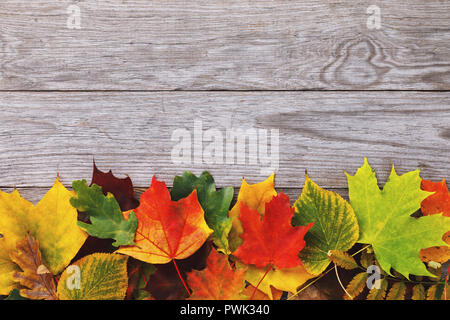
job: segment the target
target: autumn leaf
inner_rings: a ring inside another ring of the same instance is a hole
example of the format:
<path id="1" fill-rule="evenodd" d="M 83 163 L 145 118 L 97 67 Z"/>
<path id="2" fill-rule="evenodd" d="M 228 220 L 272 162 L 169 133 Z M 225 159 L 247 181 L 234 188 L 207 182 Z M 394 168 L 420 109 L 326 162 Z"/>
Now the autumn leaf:
<path id="1" fill-rule="evenodd" d="M 78 225 L 90 235 L 102 239 L 114 239 L 113 246 L 128 245 L 134 245 L 135 234 L 138 223 L 137 219 L 134 213 L 130 213 L 127 220 L 124 217 L 117 201 L 111 193 L 104 195 L 101 187 L 94 184 L 89 188 L 85 180 L 80 181 L 73 181 L 72 185 L 76 195 L 70 199 L 72 206 L 82 212 L 86 212 L 90 219 L 90 224 L 78 221 Z"/>
<path id="2" fill-rule="evenodd" d="M 272 267 L 266 275 L 267 268 L 260 268 L 250 265 L 247 266 L 237 261 L 237 267 L 246 268 L 245 279 L 247 281 L 254 287 L 258 286 L 258 290 L 262 291 L 266 295 L 268 296 L 270 300 L 278 300 L 276 295 L 274 295 L 274 287 L 276 290 L 289 292 L 292 294 L 297 294 L 297 289 L 307 281 L 315 277 L 314 275 L 308 273 L 302 265 L 292 268 L 279 269 Z M 249 293 L 247 290 L 246 294 L 250 297 L 254 291 L 254 290 Z M 255 294 L 253 298 L 257 298 L 257 294 Z"/>
<path id="3" fill-rule="evenodd" d="M 115 198 L 119 204 L 122 211 L 126 211 L 134 209 L 139 205 L 139 201 L 134 197 L 134 191 L 133 184 L 130 177 L 124 178 L 118 178 L 113 174 L 111 170 L 106 173 L 99 170 L 94 161 L 93 166 L 93 174 L 91 184 L 91 186 L 95 184 L 101 187 L 105 196 L 110 192 Z"/>
<path id="4" fill-rule="evenodd" d="M 20 271 L 19 267 L 10 259 L 10 253 L 15 252 L 17 243 L 23 239 L 27 235 L 28 225 L 28 218 L 31 212 L 34 208 L 33 204 L 22 198 L 17 190 L 15 190 L 10 194 L 0 191 L 0 234 L 2 235 L 0 238 L 0 295 L 8 295 L 11 290 L 18 288 L 18 284 L 13 280 L 12 276 L 16 271 Z"/>
<path id="5" fill-rule="evenodd" d="M 188 297 L 187 291 L 180 280 L 176 269 L 171 264 L 165 264 L 163 265 L 156 265 L 156 272 L 152 274 L 145 289 L 147 291 L 157 300 L 181 300 Z M 206 261 L 210 253 L 213 246 L 211 241 L 206 241 L 199 250 L 197 250 L 194 254 L 187 258 L 182 260 L 177 260 L 177 263 L 181 277 L 185 279 L 187 273 L 193 270 L 201 270 L 206 268 Z"/>
<path id="6" fill-rule="evenodd" d="M 136 246 L 121 247 L 117 252 L 129 255 L 139 260 L 150 263 L 160 264 L 164 264 L 176 259 L 183 259 L 188 257 L 199 249 L 213 231 L 207 225 L 204 219 L 204 213 L 202 208 L 197 199 L 197 192 L 193 191 L 189 196 L 176 202 L 171 200 L 169 192 L 164 182 L 159 182 L 154 176 L 151 186 L 147 191 L 142 194 L 141 199 L 140 206 L 134 210 L 139 221 L 135 240 Z"/>
<path id="7" fill-rule="evenodd" d="M 329 258 L 327 254 L 331 250 L 347 251 L 355 244 L 359 237 L 359 229 L 357 219 L 353 209 L 347 201 L 334 192 L 328 191 L 321 188 L 306 175 L 304 187 L 301 195 L 294 205 L 295 209 L 294 217 L 292 222 L 296 226 L 303 226 L 314 221 L 314 225 L 305 236 L 306 246 L 301 252 L 300 257 L 307 271 L 313 274 L 318 275 L 324 271 L 330 262 Z"/>
<path id="8" fill-rule="evenodd" d="M 274 197 L 270 202 L 265 205 L 265 214 L 261 221 L 261 215 L 255 210 L 253 210 L 244 204 L 241 204 L 241 210 L 240 218 L 244 231 L 241 236 L 243 243 L 233 254 L 246 264 L 252 264 L 259 268 L 269 265 L 274 266 L 280 269 L 287 268 L 293 268 L 301 264 L 298 254 L 305 247 L 305 242 L 303 238 L 308 230 L 313 226 L 313 222 L 304 227 L 302 226 L 294 227 L 290 224 L 295 210 L 290 206 L 289 197 L 282 193 Z"/>
<path id="9" fill-rule="evenodd" d="M 28 232 L 39 242 L 43 262 L 53 274 L 58 274 L 67 266 L 83 244 L 88 235 L 77 226 L 77 210 L 70 205 L 70 199 L 74 194 L 67 190 L 57 178 L 53 186 L 36 206 L 21 197 L 18 191 L 14 190 L 11 194 L 0 192 L 0 232 L 1 236 L 0 241 L 0 294 L 8 294 L 11 289 L 18 287 L 12 280 L 13 271 L 20 271 L 10 259 L 9 254 L 16 250 L 16 244 L 25 237 Z"/>
<path id="10" fill-rule="evenodd" d="M 245 270 L 233 270 L 230 265 L 228 260 L 228 256 L 219 253 L 213 249 L 210 254 L 207 260 L 207 265 L 205 269 L 201 271 L 193 271 L 187 274 L 187 278 L 188 284 L 192 291 L 191 300 L 235 300 L 248 299 L 242 293 L 245 287 L 245 283 L 244 278 Z"/>
<path id="11" fill-rule="evenodd" d="M 156 267 L 154 265 L 143 262 L 130 257 L 128 260 L 127 271 L 128 269 L 128 284 L 126 300 L 130 300 L 134 299 L 137 300 L 143 300 L 152 296 L 146 290 L 150 276 L 156 271 Z"/>
<path id="12" fill-rule="evenodd" d="M 79 260 L 71 266 L 79 268 L 79 272 L 67 269 L 63 273 L 58 283 L 57 292 L 60 300 L 124 300 L 128 284 L 127 267 L 127 256 L 115 254 L 95 253 Z M 79 286 L 75 286 L 76 281 L 71 278 L 79 275 Z"/>
<path id="13" fill-rule="evenodd" d="M 26 298 L 38 300 L 57 300 L 56 287 L 51 273 L 43 263 L 41 258 L 41 254 L 38 241 L 28 234 L 25 238 L 17 243 L 17 250 L 10 253 L 11 260 L 17 264 L 22 271 L 15 271 L 12 278 L 25 288 L 20 290 L 20 295 Z"/>
<path id="14" fill-rule="evenodd" d="M 229 213 L 229 216 L 233 219 L 232 226 L 229 237 L 229 242 L 230 250 L 233 251 L 237 249 L 242 243 L 241 235 L 243 231 L 242 225 L 240 219 L 241 204 L 245 204 L 249 208 L 257 211 L 262 217 L 265 212 L 265 204 L 271 200 L 277 193 L 274 188 L 274 174 L 271 174 L 265 181 L 251 185 L 247 183 L 245 179 L 243 179 L 237 199 L 236 203 Z"/>
<path id="15" fill-rule="evenodd" d="M 398 176 L 393 167 L 388 181 L 382 190 L 379 189 L 375 174 L 365 158 L 364 164 L 353 177 L 347 174 L 350 202 L 355 211 L 360 228 L 360 243 L 371 244 L 381 268 L 391 276 L 391 267 L 407 278 L 409 274 L 431 276 L 420 259 L 419 254 L 420 249 L 427 248 L 433 246 L 445 245 L 441 236 L 450 229 L 450 219 L 441 215 L 426 216 L 417 219 L 410 216 L 419 209 L 421 203 L 430 193 L 420 189 L 421 180 L 418 170 Z"/>
<path id="16" fill-rule="evenodd" d="M 19 289 L 13 289 L 9 294 L 4 300 L 31 300 L 27 298 L 21 296 L 20 293 Z"/>
<path id="17" fill-rule="evenodd" d="M 271 291 L 271 298 L 262 291 L 258 289 L 256 289 L 256 293 L 254 295 L 254 300 L 281 300 L 281 299 L 283 295 L 283 291 L 277 289 L 273 287 L 270 287 Z M 255 291 L 255 287 L 253 285 L 249 285 L 243 290 L 243 295 L 250 297 L 253 293 Z"/>
<path id="18" fill-rule="evenodd" d="M 450 193 L 446 185 L 445 178 L 440 182 L 434 182 L 427 180 L 422 180 L 421 185 L 422 190 L 432 192 L 436 192 L 422 201 L 421 206 L 422 214 L 426 216 L 442 213 L 443 216 L 450 217 Z M 450 246 L 441 246 L 442 247 L 431 247 L 420 251 L 421 260 L 425 262 L 434 261 L 440 263 L 444 263 L 450 259 Z M 450 245 L 450 230 L 441 238 L 449 245 Z"/>
<path id="19" fill-rule="evenodd" d="M 208 225 L 215 232 L 211 235 L 220 252 L 221 251 L 229 255 L 230 251 L 228 241 L 228 235 L 232 226 L 232 218 L 228 218 L 228 213 L 233 196 L 233 187 L 227 187 L 223 188 L 217 192 L 213 178 L 206 170 L 198 177 L 191 173 L 186 171 L 182 176 L 175 176 L 173 183 L 173 187 L 171 190 L 171 200 L 177 201 L 190 195 L 196 188 L 198 199 L 204 211 L 206 221 Z"/>
<path id="20" fill-rule="evenodd" d="M 32 236 L 39 241 L 40 248 L 45 264 L 54 275 L 59 274 L 67 266 L 83 244 L 88 235 L 77 226 L 77 210 L 73 208 L 69 201 L 73 193 L 65 188 L 57 178 L 54 185 L 32 211 L 29 217 L 29 229 Z"/>

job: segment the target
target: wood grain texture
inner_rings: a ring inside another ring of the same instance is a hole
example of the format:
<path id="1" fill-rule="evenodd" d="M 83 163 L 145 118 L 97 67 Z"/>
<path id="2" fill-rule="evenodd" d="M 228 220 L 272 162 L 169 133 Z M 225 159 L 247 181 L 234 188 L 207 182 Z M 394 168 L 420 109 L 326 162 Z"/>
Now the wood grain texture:
<path id="1" fill-rule="evenodd" d="M 169 1 L 117 0 L 56 1 L 52 0 L 1 0 L 0 5 L 0 90 L 268 90 L 333 89 L 450 90 L 450 30 L 448 26 L 450 18 L 450 2 L 440 0 L 378 1 L 346 0 L 307 0 L 297 1 L 275 0 L 204 0 L 196 1 L 174 0 Z M 367 30 L 367 7 L 373 3 L 381 8 L 381 29 Z M 67 7 L 75 3 L 81 8 L 81 30 L 67 28 Z"/>
<path id="2" fill-rule="evenodd" d="M 101 170 L 113 169 L 116 174 L 127 174 L 132 178 L 136 187 L 148 187 L 154 173 L 170 185 L 174 176 L 188 169 L 198 174 L 204 169 L 210 170 L 220 187 L 231 185 L 239 188 L 242 176 L 254 183 L 266 178 L 260 172 L 260 158 L 257 164 L 250 164 L 247 158 L 244 164 L 208 164 L 201 161 L 183 165 L 172 163 L 171 152 L 178 141 L 172 141 L 172 133 L 177 129 L 183 128 L 193 136 L 194 119 L 202 120 L 203 130 L 217 128 L 224 137 L 227 128 L 279 129 L 279 167 L 276 180 L 278 189 L 299 188 L 303 185 L 305 169 L 322 188 L 347 188 L 344 170 L 353 174 L 366 156 L 378 173 L 380 181 L 384 183 L 393 162 L 400 174 L 420 167 L 424 178 L 439 180 L 450 173 L 450 95 L 445 92 L 176 92 L 71 92 L 56 94 L 49 92 L 1 92 L 0 97 L 0 187 L 50 187 L 59 171 L 64 184 L 70 185 L 72 180 L 91 177 L 93 157 Z M 192 136 L 192 149 L 195 144 Z M 204 142 L 203 148 L 210 143 Z"/>
<path id="3" fill-rule="evenodd" d="M 48 188 L 38 187 L 27 187 L 23 188 L 17 188 L 22 197 L 26 199 L 36 205 L 48 191 Z M 302 193 L 302 188 L 297 188 L 295 189 L 284 189 L 282 190 L 285 194 L 289 196 L 291 204 L 293 205 L 296 199 L 297 200 Z M 348 201 L 348 189 L 330 189 L 330 190 L 338 193 Z M 138 200 L 140 199 L 140 195 L 148 188 L 135 188 L 135 195 Z M 230 208 L 236 203 L 239 188 L 235 188 L 234 193 L 234 197 L 232 202 Z M 1 188 L 1 191 L 11 193 L 15 188 Z M 65 186 L 69 189 L 72 190 L 70 186 Z"/>

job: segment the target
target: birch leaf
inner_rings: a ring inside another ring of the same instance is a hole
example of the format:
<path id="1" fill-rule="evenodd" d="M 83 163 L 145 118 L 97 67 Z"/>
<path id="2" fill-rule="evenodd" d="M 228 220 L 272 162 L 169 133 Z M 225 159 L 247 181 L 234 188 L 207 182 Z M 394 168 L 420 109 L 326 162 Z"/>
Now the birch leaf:
<path id="1" fill-rule="evenodd" d="M 306 175 L 304 187 L 301 196 L 294 204 L 295 210 L 293 221 L 294 226 L 303 226 L 314 221 L 314 227 L 305 235 L 306 246 L 302 251 L 300 255 L 306 269 L 310 273 L 318 275 L 326 269 L 330 262 L 327 253 L 331 250 L 347 251 L 355 244 L 359 236 L 359 229 L 357 219 L 353 210 L 349 203 L 336 193 L 322 189 Z"/>
<path id="2" fill-rule="evenodd" d="M 57 290 L 60 300 L 124 300 L 128 284 L 127 267 L 127 256 L 115 254 L 95 253 L 79 260 L 72 265 L 79 268 L 80 284 L 78 288 L 67 285 L 72 282 L 70 278 L 77 275 L 67 270 L 63 272 L 59 281 Z"/>

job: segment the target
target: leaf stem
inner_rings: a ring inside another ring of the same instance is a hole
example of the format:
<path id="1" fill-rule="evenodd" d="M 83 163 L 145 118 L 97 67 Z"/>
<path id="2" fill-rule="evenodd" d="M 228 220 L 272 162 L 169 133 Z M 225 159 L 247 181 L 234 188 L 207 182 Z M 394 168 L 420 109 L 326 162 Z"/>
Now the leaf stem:
<path id="1" fill-rule="evenodd" d="M 339 283 L 339 284 L 343 290 L 350 298 L 351 299 L 353 300 L 353 297 L 351 296 L 343 285 L 339 276 L 337 268 L 337 267 L 336 263 L 334 267 L 336 274 L 337 279 Z"/>
<path id="2" fill-rule="evenodd" d="M 189 296 L 191 296 L 191 294 L 182 276 L 181 275 L 181 274 L 177 265 L 175 259 L 172 259 L 174 265 L 180 279 Z"/>
<path id="3" fill-rule="evenodd" d="M 254 289 L 252 294 L 250 298 L 250 300 L 253 300 L 255 294 L 259 286 L 263 280 L 267 275 L 270 270 L 271 270 L 273 263 L 270 263 L 269 266 L 263 276 L 260 280 L 257 285 Z"/>
<path id="4" fill-rule="evenodd" d="M 444 300 L 447 300 L 447 285 L 449 277 L 450 269 L 450 263 L 447 270 L 446 279 L 445 277 L 444 292 Z"/>

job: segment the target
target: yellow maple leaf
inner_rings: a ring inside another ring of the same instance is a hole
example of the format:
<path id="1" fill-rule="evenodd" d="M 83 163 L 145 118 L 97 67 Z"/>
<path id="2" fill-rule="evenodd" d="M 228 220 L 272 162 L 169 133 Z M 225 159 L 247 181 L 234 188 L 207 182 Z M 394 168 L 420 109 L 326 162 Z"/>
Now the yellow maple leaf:
<path id="1" fill-rule="evenodd" d="M 261 281 L 268 268 L 257 268 L 252 265 L 244 265 L 238 260 L 235 265 L 239 268 L 247 268 L 245 275 L 245 280 L 249 282 L 253 286 L 257 286 L 259 282 L 258 289 L 268 296 L 273 301 L 273 292 L 271 287 L 282 291 L 286 291 L 295 294 L 300 286 L 310 279 L 311 279 L 317 276 L 308 273 L 302 265 L 292 268 L 281 269 L 273 268 L 267 274 L 262 281 Z"/>
<path id="2" fill-rule="evenodd" d="M 0 241 L 0 294 L 8 294 L 10 290 L 17 287 L 13 280 L 12 275 L 19 268 L 10 260 L 9 253 L 16 250 L 16 244 L 29 232 L 39 243 L 44 263 L 53 274 L 58 274 L 67 266 L 82 246 L 87 237 L 86 233 L 77 226 L 77 210 L 70 205 L 70 199 L 74 193 L 66 189 L 57 178 L 53 186 L 36 206 L 21 197 L 18 191 L 14 190 L 11 194 L 0 192 L 0 232 L 1 236 Z"/>
<path id="3" fill-rule="evenodd" d="M 233 251 L 242 244 L 242 240 L 240 237 L 243 231 L 242 225 L 239 219 L 241 204 L 244 204 L 251 209 L 258 211 L 263 216 L 265 212 L 265 204 L 278 194 L 274 188 L 274 172 L 265 181 L 255 184 L 250 185 L 243 179 L 237 199 L 236 203 L 229 213 L 229 216 L 233 218 L 231 232 L 230 230 L 229 240 L 231 251 Z"/>
<path id="4" fill-rule="evenodd" d="M 12 276 L 16 271 L 20 271 L 19 267 L 11 260 L 9 254 L 16 250 L 16 243 L 20 241 L 27 234 L 27 221 L 29 213 L 34 209 L 33 204 L 22 198 L 17 190 L 14 190 L 11 194 L 0 191 L 0 268 L 0 295 L 7 295 L 10 291 L 19 285 L 14 281 Z"/>

